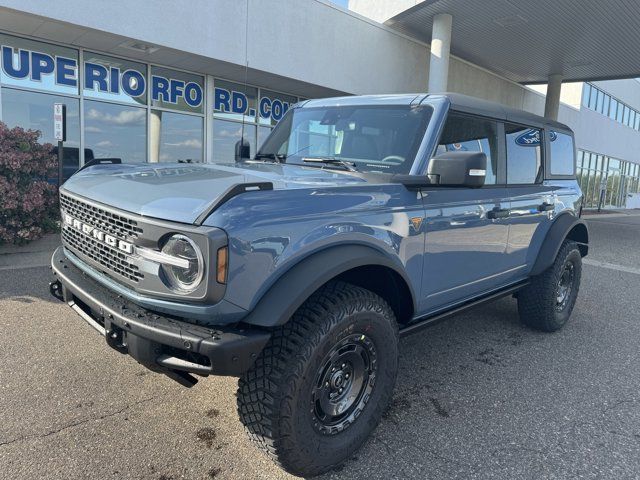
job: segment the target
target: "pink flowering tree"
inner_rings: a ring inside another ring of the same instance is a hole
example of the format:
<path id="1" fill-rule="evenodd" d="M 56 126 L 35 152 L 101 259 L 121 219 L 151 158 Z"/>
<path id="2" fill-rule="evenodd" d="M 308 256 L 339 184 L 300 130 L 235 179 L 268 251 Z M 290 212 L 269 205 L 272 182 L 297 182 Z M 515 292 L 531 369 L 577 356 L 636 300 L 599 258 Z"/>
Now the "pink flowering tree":
<path id="1" fill-rule="evenodd" d="M 52 152 L 53 146 L 48 143 L 42 144 L 37 141 L 41 135 L 40 131 L 27 130 L 17 127 L 10 129 L 0 121 L 0 244 L 6 243 L 21 244 L 39 238 L 44 234 L 58 230 L 57 182 L 57 158 Z"/>

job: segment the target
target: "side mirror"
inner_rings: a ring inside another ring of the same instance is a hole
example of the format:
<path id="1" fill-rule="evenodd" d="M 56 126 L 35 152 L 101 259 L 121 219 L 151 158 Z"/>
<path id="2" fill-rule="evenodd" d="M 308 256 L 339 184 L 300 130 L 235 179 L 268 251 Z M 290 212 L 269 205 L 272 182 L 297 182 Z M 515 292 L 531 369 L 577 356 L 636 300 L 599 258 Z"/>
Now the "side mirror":
<path id="1" fill-rule="evenodd" d="M 486 154 L 481 152 L 462 151 L 444 152 L 431 159 L 429 165 L 427 174 L 433 184 L 448 186 L 461 186 L 473 188 L 482 187 L 485 181 L 487 158 Z"/>
<path id="2" fill-rule="evenodd" d="M 251 155 L 250 154 L 250 144 L 246 139 L 242 138 L 242 139 L 235 143 L 235 160 L 236 162 L 240 161 L 244 159 L 250 159 Z"/>

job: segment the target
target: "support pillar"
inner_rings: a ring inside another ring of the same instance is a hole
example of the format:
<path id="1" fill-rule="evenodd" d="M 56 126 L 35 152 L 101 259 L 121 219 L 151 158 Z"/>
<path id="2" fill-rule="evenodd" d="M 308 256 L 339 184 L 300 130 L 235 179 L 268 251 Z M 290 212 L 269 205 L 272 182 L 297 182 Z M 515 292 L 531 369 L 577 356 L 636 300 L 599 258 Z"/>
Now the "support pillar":
<path id="1" fill-rule="evenodd" d="M 432 30 L 432 37 L 430 51 L 430 65 L 428 85 L 428 93 L 434 93 L 443 92 L 447 91 L 449 67 L 450 47 L 451 43 L 452 17 L 450 14 L 438 14 L 434 16 Z"/>
<path id="2" fill-rule="evenodd" d="M 563 77 L 559 74 L 551 74 L 549 77 L 545 102 L 545 108 L 544 117 L 553 120 L 557 120 L 559 110 L 561 89 Z"/>
<path id="3" fill-rule="evenodd" d="M 162 111 L 156 110 L 151 110 L 149 119 L 150 125 L 149 155 L 149 162 L 154 163 L 159 163 L 161 140 Z"/>

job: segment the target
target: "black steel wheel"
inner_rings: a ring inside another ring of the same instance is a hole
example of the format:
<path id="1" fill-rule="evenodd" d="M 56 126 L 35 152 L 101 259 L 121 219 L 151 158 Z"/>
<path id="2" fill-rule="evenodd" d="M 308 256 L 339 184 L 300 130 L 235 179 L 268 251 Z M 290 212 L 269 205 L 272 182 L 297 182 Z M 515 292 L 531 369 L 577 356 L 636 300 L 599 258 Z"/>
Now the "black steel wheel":
<path id="1" fill-rule="evenodd" d="M 384 300 L 372 292 L 344 282 L 329 283 L 311 296 L 286 325 L 276 331 L 251 370 L 240 379 L 238 391 L 238 410 L 240 418 L 251 440 L 285 470 L 298 476 L 313 476 L 327 471 L 343 462 L 359 449 L 379 422 L 391 398 L 398 368 L 398 331 L 393 311 Z"/>
<path id="2" fill-rule="evenodd" d="M 556 310 L 561 313 L 567 306 L 572 296 L 575 277 L 575 267 L 571 259 L 567 259 L 562 269 L 556 289 Z"/>
<path id="3" fill-rule="evenodd" d="M 358 333 L 348 336 L 337 343 L 325 357 L 317 374 L 311 400 L 314 416 L 314 425 L 321 433 L 330 434 L 340 432 L 353 423 L 363 410 L 370 397 L 374 386 L 377 369 L 376 348 L 371 339 L 364 334 Z"/>

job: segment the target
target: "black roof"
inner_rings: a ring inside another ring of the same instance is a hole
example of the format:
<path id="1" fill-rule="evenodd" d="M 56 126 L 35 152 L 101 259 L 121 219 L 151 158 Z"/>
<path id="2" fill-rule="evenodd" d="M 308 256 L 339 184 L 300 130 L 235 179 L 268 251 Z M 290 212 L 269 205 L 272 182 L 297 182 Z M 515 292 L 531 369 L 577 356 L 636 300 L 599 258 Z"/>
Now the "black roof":
<path id="1" fill-rule="evenodd" d="M 502 104 L 481 99 L 457 93 L 447 93 L 438 94 L 430 94 L 429 97 L 434 96 L 445 96 L 450 100 L 452 109 L 458 111 L 476 114 L 536 127 L 545 127 L 572 132 L 570 128 L 564 124 L 532 113 L 506 106 Z"/>

